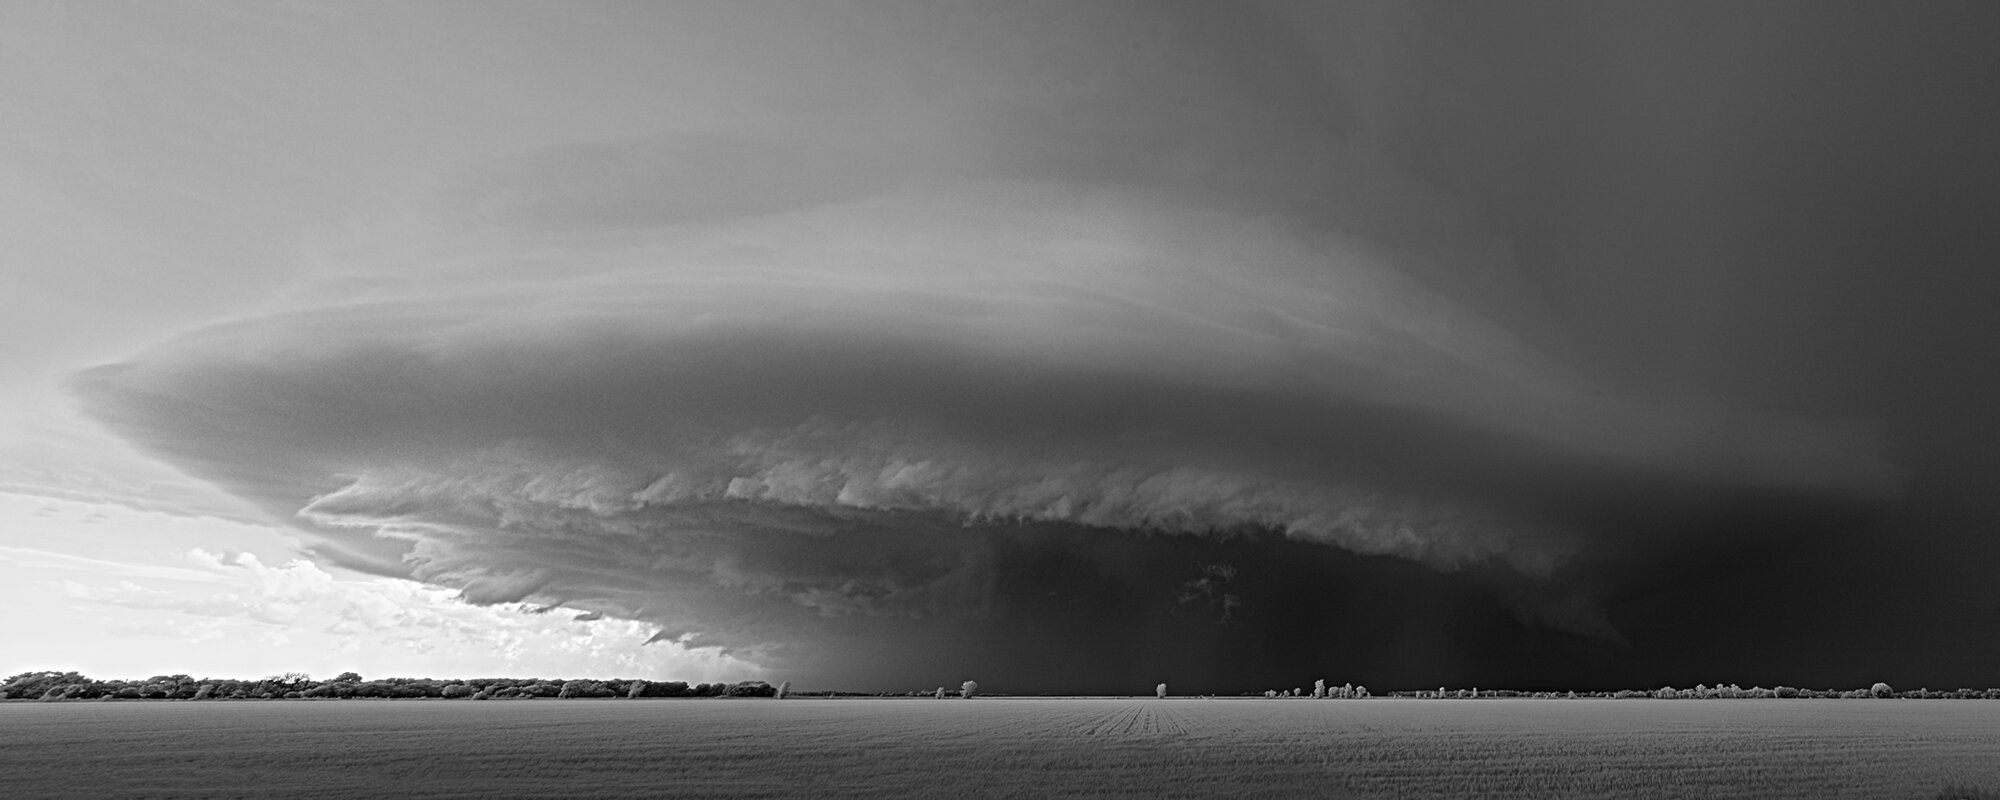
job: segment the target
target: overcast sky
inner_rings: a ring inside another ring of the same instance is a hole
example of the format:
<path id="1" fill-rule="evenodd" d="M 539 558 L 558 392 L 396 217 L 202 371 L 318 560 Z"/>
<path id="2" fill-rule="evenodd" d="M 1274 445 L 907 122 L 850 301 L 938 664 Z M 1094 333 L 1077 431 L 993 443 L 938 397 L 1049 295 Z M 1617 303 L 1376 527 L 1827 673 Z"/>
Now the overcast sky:
<path id="1" fill-rule="evenodd" d="M 45 609 L 0 656 L 0 671 L 73 667 L 111 675 L 377 672 L 785 679 L 822 688 L 907 690 L 977 679 L 991 691 L 1245 691 L 1349 680 L 1381 689 L 1452 685 L 1582 688 L 1697 684 L 1987 686 L 2000 668 L 1996 452 L 1999 146 L 2000 7 L 1983 4 L 1014 3 L 14 4 L 0 10 L 0 265 L 0 591 L 10 606 Z"/>

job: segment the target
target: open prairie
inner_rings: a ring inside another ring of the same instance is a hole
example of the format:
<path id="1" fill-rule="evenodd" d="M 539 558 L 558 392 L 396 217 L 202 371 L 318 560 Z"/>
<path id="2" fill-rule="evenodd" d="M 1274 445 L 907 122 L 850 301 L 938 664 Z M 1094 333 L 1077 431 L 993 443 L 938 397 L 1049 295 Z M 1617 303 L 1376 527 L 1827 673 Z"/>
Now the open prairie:
<path id="1" fill-rule="evenodd" d="M 1932 701 L 1365 700 L 956 698 L 950 699 L 638 700 L 0 703 L 0 794 L 9 797 L 593 797 L 1160 796 L 1499 797 L 1935 797 L 1947 787 L 2000 788 L 2000 702 Z"/>

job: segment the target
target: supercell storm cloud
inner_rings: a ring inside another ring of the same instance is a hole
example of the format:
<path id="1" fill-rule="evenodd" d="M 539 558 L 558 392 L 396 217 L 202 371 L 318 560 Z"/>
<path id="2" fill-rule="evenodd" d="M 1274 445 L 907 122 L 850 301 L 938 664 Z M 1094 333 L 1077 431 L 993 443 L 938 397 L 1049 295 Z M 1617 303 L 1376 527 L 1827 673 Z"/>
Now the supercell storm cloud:
<path id="1" fill-rule="evenodd" d="M 1058 4 L 1037 12 L 991 9 L 849 9 L 873 22 L 804 34 L 840 43 L 822 104 L 774 89 L 783 74 L 743 77 L 743 115 L 643 139 L 578 143 L 455 168 L 415 181 L 405 197 L 320 243 L 299 289 L 267 311 L 193 331 L 74 380 L 88 411 L 128 439 L 310 531 L 322 559 L 457 588 L 475 602 L 533 601 L 657 623 L 661 637 L 727 651 L 813 684 L 908 689 L 973 678 L 1018 690 L 1261 680 L 1292 680 L 1299 669 L 1427 680 L 1479 662 L 1516 681 L 1592 678 L 1637 636 L 1604 614 L 1604 599 L 1643 581 L 1630 566 L 1700 539 L 1756 537 L 1786 526 L 1840 528 L 1899 498 L 1905 478 L 1875 425 L 1769 407 L 1652 397 L 1602 377 L 1476 205 L 1405 169 L 1389 136 L 1406 112 L 1380 101 L 1405 78 L 1359 43 L 1409 22 L 1356 17 L 1353 52 L 1288 36 L 1283 17 Z"/>

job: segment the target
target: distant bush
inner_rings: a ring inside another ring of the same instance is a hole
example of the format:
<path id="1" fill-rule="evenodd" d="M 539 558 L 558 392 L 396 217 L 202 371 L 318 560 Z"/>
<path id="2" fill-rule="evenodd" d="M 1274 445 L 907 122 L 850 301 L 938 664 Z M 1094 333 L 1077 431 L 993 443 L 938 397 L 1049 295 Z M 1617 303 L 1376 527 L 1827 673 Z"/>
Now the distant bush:
<path id="1" fill-rule="evenodd" d="M 784 699 L 789 695 L 791 685 L 789 681 L 782 681 L 776 689 L 775 697 L 778 699 Z"/>
<path id="2" fill-rule="evenodd" d="M 1887 684 L 1883 682 L 1878 682 L 1873 684 L 1869 691 L 1876 698 L 1891 698 L 1894 694 L 1894 690 Z"/>
<path id="3" fill-rule="evenodd" d="M 742 682 L 729 686 L 727 690 L 727 697 L 774 697 L 777 693 L 777 689 L 764 681 L 756 680 Z"/>
<path id="4" fill-rule="evenodd" d="M 685 682 L 673 681 L 662 682 L 658 681 L 635 681 L 632 685 L 640 687 L 638 697 L 685 697 L 691 694 L 690 687 Z M 632 688 L 628 687 L 628 696 L 635 696 L 629 694 Z"/>
<path id="5" fill-rule="evenodd" d="M 1156 698 L 1164 699 L 1167 695 L 1168 687 L 1164 682 L 1157 685 L 1155 690 L 1156 694 Z"/>
<path id="6" fill-rule="evenodd" d="M 439 693 L 442 698 L 453 699 L 469 697 L 477 694 L 477 690 L 472 686 L 462 683 L 453 683 L 442 687 Z"/>
<path id="7" fill-rule="evenodd" d="M 562 684 L 556 695 L 561 698 L 575 698 L 604 697 L 613 696 L 613 692 L 603 686 L 600 682 L 585 680 L 572 680 Z"/>
<path id="8" fill-rule="evenodd" d="M 967 680 L 962 683 L 960 691 L 962 698 L 969 699 L 975 696 L 978 690 L 978 685 L 976 681 L 971 680 Z"/>
<path id="9" fill-rule="evenodd" d="M 15 698 L 38 699 L 45 697 L 51 689 L 58 686 L 88 682 L 87 678 L 76 672 L 62 672 L 45 671 L 41 672 L 26 672 L 15 675 L 0 683 L 0 698 Z"/>

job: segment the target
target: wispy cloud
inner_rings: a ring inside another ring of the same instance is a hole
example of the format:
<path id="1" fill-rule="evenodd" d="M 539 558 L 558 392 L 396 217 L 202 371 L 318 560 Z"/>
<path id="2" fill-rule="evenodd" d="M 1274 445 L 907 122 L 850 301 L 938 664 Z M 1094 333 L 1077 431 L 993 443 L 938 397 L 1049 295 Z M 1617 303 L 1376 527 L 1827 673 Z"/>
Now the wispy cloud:
<path id="1" fill-rule="evenodd" d="M 37 549 L 0 545 L 0 563 L 24 569 L 49 570 L 85 573 L 103 577 L 138 578 L 203 583 L 223 583 L 222 578 L 212 572 L 194 568 L 103 559 Z"/>

